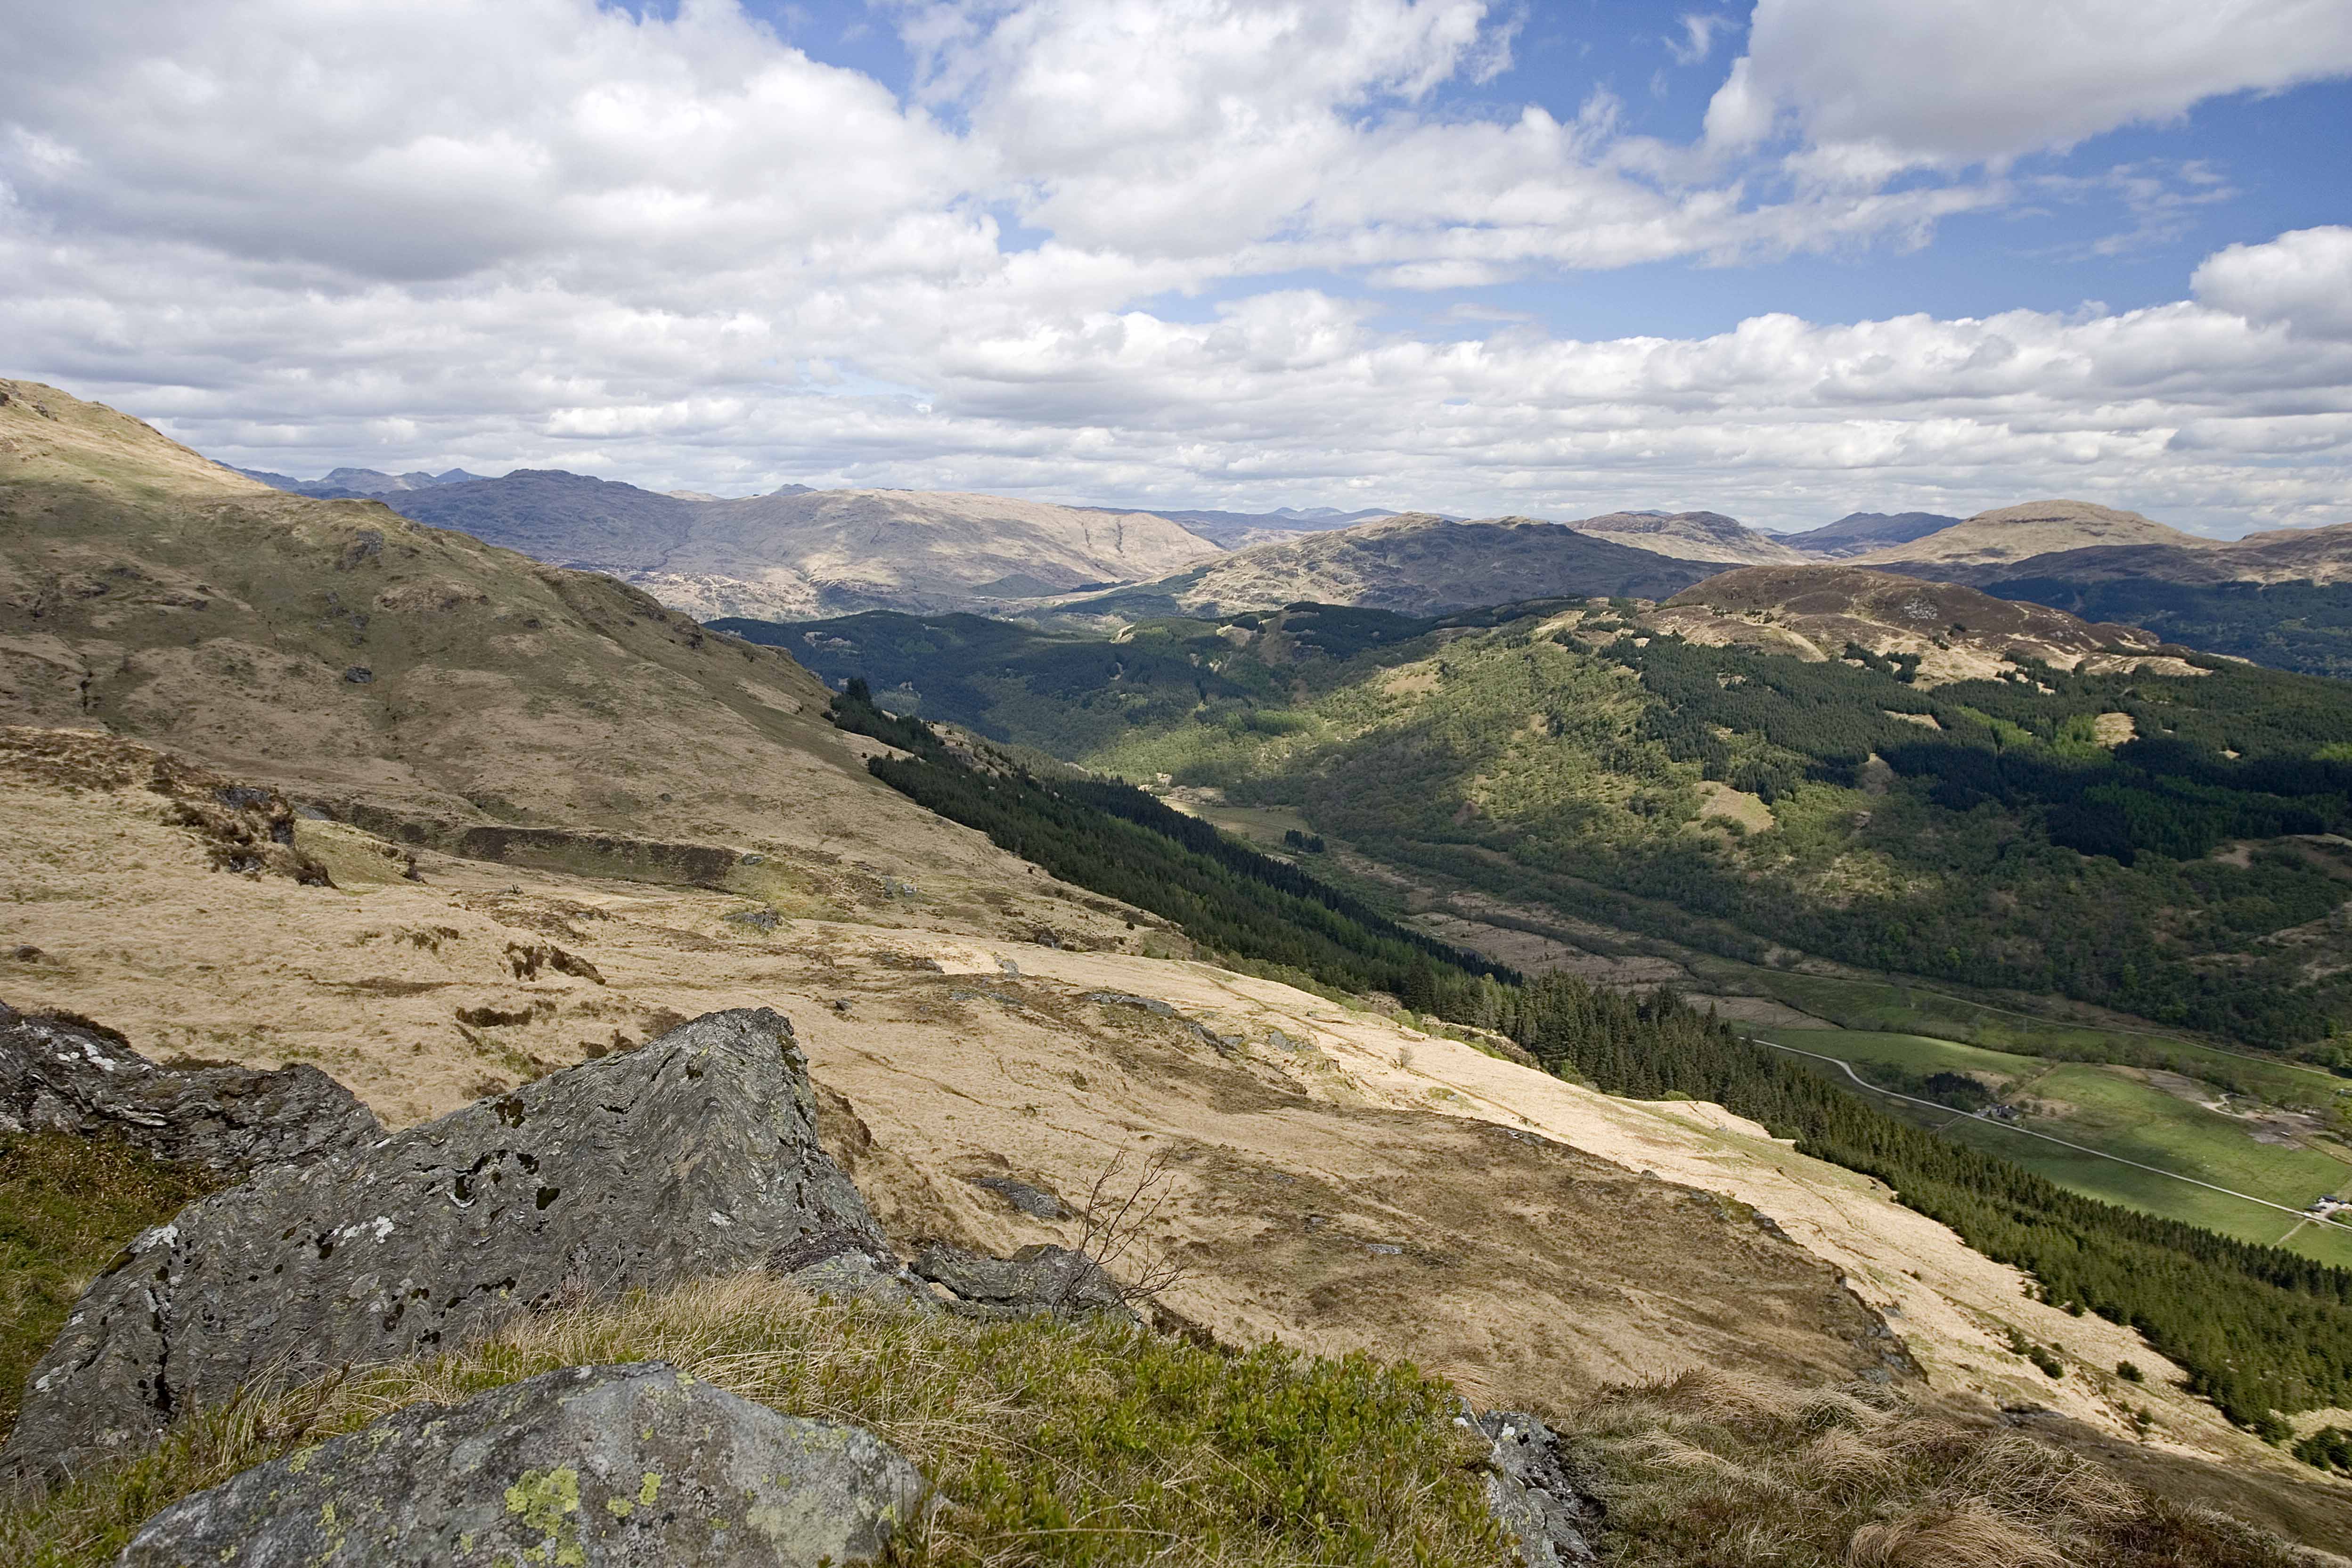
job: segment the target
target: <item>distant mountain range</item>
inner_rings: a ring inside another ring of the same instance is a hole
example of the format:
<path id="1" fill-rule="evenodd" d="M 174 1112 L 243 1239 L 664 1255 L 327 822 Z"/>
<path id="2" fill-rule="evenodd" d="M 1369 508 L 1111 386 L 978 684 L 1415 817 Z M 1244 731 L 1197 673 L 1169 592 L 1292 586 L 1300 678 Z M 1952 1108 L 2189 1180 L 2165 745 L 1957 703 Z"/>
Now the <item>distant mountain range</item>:
<path id="1" fill-rule="evenodd" d="M 375 497 L 415 521 L 457 529 L 554 563 L 609 572 L 698 616 L 803 617 L 878 608 L 943 610 L 995 606 L 1160 576 L 1220 552 L 1217 546 L 1156 514 L 1108 512 L 983 495 L 873 489 L 819 490 L 793 484 L 762 496 L 729 500 L 662 493 L 555 470 L 520 470 L 499 479 L 450 484 Z"/>
<path id="2" fill-rule="evenodd" d="M 1265 514 L 1202 510 L 1172 510 L 1145 508 L 1226 549 L 1234 550 L 1263 542 L 1280 542 L 1295 534 L 1334 530 L 1399 515 L 1394 510 L 1375 508 L 1345 512 L 1332 508 L 1293 509 L 1284 508 Z"/>
<path id="3" fill-rule="evenodd" d="M 316 497 L 376 500 L 419 521 L 459 530 L 556 564 L 609 572 L 698 616 L 799 620 L 877 609 L 1026 615 L 1073 609 L 1093 616 L 1218 616 L 1309 601 L 1429 616 L 1538 597 L 1668 598 L 1725 570 L 1832 563 L 1974 587 L 2001 599 L 2035 602 L 2101 623 L 2143 626 L 2170 640 L 2312 673 L 2352 675 L 2352 524 L 2210 541 L 2130 511 L 2063 499 L 2028 502 L 1960 518 L 1927 512 L 1854 512 L 1812 531 L 1772 536 L 1716 511 L 1618 510 L 1563 522 L 1513 517 L 1473 521 L 1446 513 L 1286 508 L 1265 512 L 1066 506 L 980 495 L 901 490 L 819 490 L 795 484 L 747 499 L 666 492 L 554 470 L 523 469 L 492 479 L 455 468 L 437 474 L 343 468 L 313 480 L 239 469 L 277 489 Z"/>
<path id="4" fill-rule="evenodd" d="M 482 476 L 454 468 L 437 475 L 416 471 L 394 476 L 373 468 L 339 468 L 317 479 L 304 480 L 268 471 L 237 468 L 232 470 L 281 491 L 324 499 L 370 497 L 484 479 Z"/>
<path id="5" fill-rule="evenodd" d="M 1530 598 L 1605 596 L 1662 598 L 1722 570 L 1727 563 L 1693 562 L 1621 543 L 1557 523 L 1516 517 L 1462 521 L 1429 514 L 1411 513 L 1232 552 L 1154 582 L 1139 584 L 1088 601 L 1063 604 L 1064 611 L 1140 617 L 1172 615 L 1213 616 L 1305 601 L 1383 609 L 1408 616 L 1425 616 Z"/>

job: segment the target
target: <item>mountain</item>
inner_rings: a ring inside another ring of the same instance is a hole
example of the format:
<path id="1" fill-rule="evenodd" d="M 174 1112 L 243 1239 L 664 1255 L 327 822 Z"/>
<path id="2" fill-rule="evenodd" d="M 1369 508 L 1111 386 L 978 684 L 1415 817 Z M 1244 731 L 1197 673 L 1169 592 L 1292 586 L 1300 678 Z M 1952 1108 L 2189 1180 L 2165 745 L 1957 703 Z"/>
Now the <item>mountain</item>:
<path id="1" fill-rule="evenodd" d="M 1854 567 L 1819 565 L 1746 567 L 1718 574 L 1670 598 L 1643 619 L 1644 626 L 1706 646 L 1747 646 L 1811 660 L 1837 658 L 1850 645 L 1882 658 L 1906 657 L 1916 662 L 1917 684 L 2003 676 L 2031 661 L 2062 669 L 2127 670 L 2149 666 L 2185 674 L 2190 667 L 2147 631 L 2127 625 L 2093 625 L 2053 608 L 2011 602 L 1971 588 Z"/>
<path id="2" fill-rule="evenodd" d="M 1832 558 L 1857 555 L 1909 542 L 1961 523 L 1962 518 L 1914 511 L 1893 514 L 1855 512 L 1811 531 L 1775 536 L 1778 542 L 1808 555 Z"/>
<path id="3" fill-rule="evenodd" d="M 114 411 L 14 381 L 0 395 L 0 980 L 11 1007 L 95 1017 L 152 1058 L 331 1073 L 394 1131 L 457 1110 L 477 1131 L 525 1127 L 470 1194 L 524 1223 L 591 1190 L 506 1155 L 562 1146 L 572 1129 L 529 1084 L 574 1068 L 618 1083 L 688 1016 L 761 1006 L 786 1016 L 811 1079 L 778 1108 L 814 1129 L 894 1242 L 993 1253 L 1087 1243 L 1090 1198 L 1150 1178 L 1129 1258 L 1183 1264 L 1162 1303 L 1183 1333 L 1242 1351 L 1273 1342 L 1319 1357 L 1335 1411 L 1263 1418 L 1265 1358 L 1244 1354 L 1225 1426 L 1249 1465 L 1317 1439 L 1315 1421 L 1411 1436 L 1431 1471 L 1485 1487 L 1440 1398 L 1380 1366 L 1404 1354 L 1483 1405 L 1532 1405 L 1590 1434 L 1640 1400 L 1740 1401 L 1736 1467 L 1818 1459 L 1822 1392 L 1868 1379 L 1911 1478 L 1935 1402 L 1954 1401 L 1989 1438 L 2115 1455 L 2171 1496 L 2208 1499 L 2335 1544 L 2352 1539 L 2328 1487 L 2228 1423 L 2192 1386 L 2255 1412 L 2352 1400 L 2332 1276 L 2084 1204 L 1945 1137 L 1903 1127 L 1668 994 L 1634 998 L 1557 974 L 1526 987 L 1460 963 L 1348 894 L 1183 821 L 960 738 L 835 728 L 824 688 L 783 655 L 696 626 L 626 586 L 406 520 L 377 502 L 288 495 L 220 468 Z M 1577 834 L 1638 830 L 1690 887 L 1728 833 L 1677 816 L 1696 768 L 1665 750 L 1725 715 L 1684 726 L 1617 650 L 1624 605 L 1429 626 L 1342 673 L 1382 611 L 1278 612 L 1195 637 L 1167 658 L 1168 721 L 1133 728 L 1190 774 L 1208 757 L 1255 769 L 1259 741 L 1300 744 L 1300 793 L 1331 787 L 1337 811 L 1406 801 L 1405 857 L 1622 874 Z M 185 1197 L 113 1148 L 48 1131 L 0 1135 L 0 1200 L 20 1237 L 65 1237 L 69 1258 L 16 1245 L 0 1260 L 0 1368 L 21 1371 L 65 1324 L 76 1292 Z M 1846 846 L 1851 796 L 1744 736 L 1737 763 L 1779 767 L 1808 857 L 1853 850 L 1804 887 L 1798 919 L 1867 921 L 1943 855 L 2031 877 L 2051 852 L 1991 807 L 1875 880 L 1915 803 L 1877 796 L 1880 840 Z M 0 1557 L 105 1556 L 186 1474 L 137 1456 L 129 1473 L 95 1465 L 56 1515 L 0 1504 Z M 1713 658 L 1693 701 L 1752 697 L 1755 666 L 1872 682 L 1871 700 L 2019 714 L 2007 755 L 2042 758 L 2029 685 L 1911 698 L 1885 672 L 1649 640 L 1639 652 Z M 1055 1449 L 990 1529 L 1042 1564 L 1100 1555 L 1066 1525 L 1101 1505 L 1093 1453 Z M 387 1222 L 356 1246 L 304 1176 L 278 1187 L 309 1260 L 440 1287 L 451 1265 Z M 1269 1526 L 1255 1470 L 1223 1542 L 1273 1563 L 1332 1562 L 1329 1531 Z M 1049 1333 L 1160 1375 L 1167 1339 L 1013 1323 L 987 1331 L 1068 1371 Z M 621 1162 L 654 1152 L 636 1104 L 572 1099 L 587 1127 L 562 1159 Z M 543 1356 L 663 1353 L 637 1338 L 571 1340 L 593 1286 L 518 1320 Z M 964 1410 L 998 1372 L 899 1356 L 889 1389 Z M 888 1308 L 823 1309 L 795 1294 L 789 1308 L 843 1324 L 827 1354 L 890 1359 Z M 1516 843 L 1464 802 L 1533 783 L 1559 811 Z M 1069 706 L 1099 693 L 1122 644 L 1055 644 Z M 1611 974 L 1691 982 L 1659 942 L 1612 949 Z M 1024 1378 L 1016 1355 L 1004 1394 L 1049 1425 L 1062 1383 Z M 866 764 L 961 792 L 961 827 Z M 1864 1479 L 1840 1503 L 1876 1521 L 1914 1504 Z M 2291 867 L 2230 908 L 2277 910 L 2302 895 Z M 1885 927 L 1885 941 L 1977 946 L 1976 931 Z M 1628 1478 L 1654 1473 L 1653 1423 L 1622 1447 Z M 256 1278 L 291 1239 L 275 1225 L 251 1237 Z M 321 1434 L 299 1423 L 241 1426 L 285 1447 Z M 717 1164 L 756 1183 L 767 1169 L 732 1144 Z M 1381 964 L 1388 995 L 1324 960 Z M 2243 683 L 2225 693 L 2259 732 L 2265 710 Z M 2013 1432 L 1994 1413 L 2029 1401 L 2043 1415 Z"/>
<path id="4" fill-rule="evenodd" d="M 357 496 L 374 496 L 480 480 L 483 477 L 455 468 L 437 475 L 416 471 L 394 476 L 372 469 L 342 467 L 317 479 L 304 480 L 268 471 L 239 468 L 236 471 L 277 489 L 324 499 L 341 499 Z"/>
<path id="5" fill-rule="evenodd" d="M 1022 869 L 874 783 L 858 752 L 824 717 L 827 692 L 791 658 L 706 630 L 614 579 L 556 569 L 460 533 L 420 526 L 376 502 L 282 494 L 211 462 L 122 414 L 36 384 L 0 381 L 0 723 L 98 727 L 282 789 L 340 816 L 423 843 L 508 849 L 585 868 L 668 858 L 718 881 L 792 875 L 836 881 L 805 857 L 856 857 L 899 876 L 991 874 L 1018 889 Z M 774 871 L 731 870 L 743 850 L 763 855 Z"/>
<path id="6" fill-rule="evenodd" d="M 878 607 L 942 610 L 988 605 L 1155 577 L 1218 553 L 1217 547 L 1174 522 L 1150 513 L 1109 513 L 983 495 L 889 490 L 818 490 L 793 485 L 763 496 L 729 500 L 664 494 L 558 471 L 522 470 L 506 477 L 385 496 L 404 515 L 565 564 L 611 573 L 696 616 L 803 616 Z"/>
<path id="7" fill-rule="evenodd" d="M 1263 514 L 1200 510 L 1172 510 L 1151 509 L 1153 514 L 1179 523 L 1194 533 L 1231 551 L 1257 543 L 1281 541 L 1291 535 L 1344 528 L 1360 522 L 1398 515 L 1393 510 L 1376 508 L 1344 512 L 1333 508 L 1297 509 L 1285 508 Z"/>
<path id="8" fill-rule="evenodd" d="M 2178 642 L 2287 670 L 2352 679 L 2352 523 L 2315 529 L 2275 531 L 2225 543 L 2188 548 L 2160 545 L 2096 547 L 2041 555 L 1972 575 L 1988 593 L 2106 620 L 2129 620 Z"/>
<path id="9" fill-rule="evenodd" d="M 1856 564 L 1951 580 L 1972 580 L 1989 569 L 2010 566 L 2034 556 L 2093 547 L 2167 546 L 2183 550 L 2211 549 L 2217 542 L 2185 533 L 2138 514 L 2081 501 L 2051 500 L 1986 510 L 1951 526 L 1853 557 Z"/>
<path id="10" fill-rule="evenodd" d="M 1061 608 L 1134 616 L 1174 614 L 1212 616 L 1300 602 L 1361 606 L 1416 616 L 1536 597 L 1665 596 L 1722 568 L 1595 538 L 1562 525 L 1516 517 L 1462 522 L 1426 513 L 1409 513 L 1286 542 L 1260 544 L 1213 560 L 1189 572 Z"/>
<path id="11" fill-rule="evenodd" d="M 1677 559 L 1714 563 L 1792 563 L 1805 559 L 1801 552 L 1723 514 L 1706 511 L 1670 513 L 1655 511 L 1619 511 L 1569 522 L 1567 526 L 1591 537 Z"/>

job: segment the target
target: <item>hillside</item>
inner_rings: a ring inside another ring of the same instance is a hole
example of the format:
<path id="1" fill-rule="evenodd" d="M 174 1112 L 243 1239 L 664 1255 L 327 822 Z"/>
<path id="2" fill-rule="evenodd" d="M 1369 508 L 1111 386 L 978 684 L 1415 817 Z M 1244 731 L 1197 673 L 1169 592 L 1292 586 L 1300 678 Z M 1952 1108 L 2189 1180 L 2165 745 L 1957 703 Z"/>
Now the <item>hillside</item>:
<path id="1" fill-rule="evenodd" d="M 2066 670 L 2086 668 L 2113 671 L 2154 668 L 2179 674 L 2190 672 L 2179 649 L 2164 650 L 2156 637 L 2134 626 L 2089 624 L 2058 610 L 2011 602 L 1971 588 L 1854 567 L 1821 565 L 1749 567 L 1721 574 L 1663 603 L 1643 624 L 1704 646 L 1745 646 L 1814 662 L 1837 657 L 1851 644 L 1882 658 L 1906 657 L 1916 664 L 1915 686 L 1955 679 L 2000 677 L 2031 661 Z"/>
<path id="2" fill-rule="evenodd" d="M 1778 542 L 1808 555 L 1832 559 L 1848 557 L 1907 543 L 1959 524 L 1963 519 L 1941 514 L 1914 511 L 1893 514 L 1855 512 L 1811 531 L 1775 536 Z"/>
<path id="3" fill-rule="evenodd" d="M 1741 524 L 1732 518 L 1707 510 L 1669 514 L 1654 511 L 1620 511 L 1570 521 L 1567 525 L 1581 534 L 1678 559 L 1709 563 L 1780 563 L 1800 562 L 1805 556 L 1786 543 Z"/>
<path id="4" fill-rule="evenodd" d="M 2233 542 L 2115 542 L 2053 549 L 2019 559 L 1988 559 L 1979 562 L 1885 560 L 1882 569 L 1972 584 L 2003 598 L 2042 604 L 2093 619 L 2139 624 L 2174 642 L 2307 674 L 2352 677 L 2352 523 L 2261 532 Z"/>
<path id="5" fill-rule="evenodd" d="M 1816 1388 L 1864 1376 L 1925 1395 L 1990 1428 L 2003 1404 L 2047 1406 L 2052 1438 L 2133 1457 L 2143 1427 L 2201 1459 L 2148 1457 L 2170 1486 L 2326 1541 L 2352 1540 L 2337 1499 L 2227 1425 L 2135 1330 L 2032 1298 L 2017 1267 L 1992 1262 L 1869 1177 L 1807 1155 L 1700 1098 L 1619 1099 L 1514 1058 L 1511 1039 L 1431 1021 L 1303 973 L 1244 973 L 1163 917 L 1059 879 L 885 786 L 859 764 L 904 749 L 832 727 L 824 688 L 786 657 L 685 622 L 627 587 L 405 521 L 373 502 L 283 495 L 207 463 L 131 419 L 45 388 L 8 383 L 0 413 L 0 514 L 12 538 L 0 594 L 0 816 L 12 844 L 0 954 L 8 1003 L 97 1017 L 153 1056 L 325 1068 L 397 1128 L 665 1033 L 682 1016 L 740 1005 L 788 1010 L 814 1066 L 826 1136 L 895 1239 L 946 1241 L 999 1253 L 1080 1233 L 999 1195 L 1007 1184 L 1075 1205 L 1113 1161 L 1165 1151 L 1174 1189 L 1146 1242 L 1185 1271 L 1165 1300 L 1171 1323 L 1221 1342 L 1412 1356 L 1479 1400 L 1570 1414 L 1607 1387 L 1702 1370 Z M 1236 674 L 1269 695 L 1403 628 L 1381 611 L 1268 616 L 1201 646 L 1282 658 Z M 1679 1003 L 1594 998 L 1605 1038 L 1569 1009 L 1529 1037 L 1551 1050 L 1721 1031 Z M 1518 631 L 1470 618 L 1381 656 L 1414 667 L 1440 644 L 1508 660 Z M 1059 657 L 1118 661 L 1119 645 L 1037 635 Z M 2015 1347 L 2028 1342 L 2065 1369 L 2054 1381 Z M 2111 1369 L 2128 1359 L 2153 1381 L 2128 1386 Z M 1560 1057 L 1591 1079 L 1606 1061 Z"/>
<path id="6" fill-rule="evenodd" d="M 1219 553 L 1218 547 L 1168 519 L 1143 512 L 1113 513 L 989 496 L 890 490 L 815 490 L 791 485 L 764 496 L 727 500 L 664 494 L 558 471 L 521 470 L 502 479 L 407 491 L 385 498 L 407 516 L 524 552 L 541 560 L 612 573 L 701 619 L 726 615 L 807 616 L 882 607 L 929 610 L 968 608 L 1155 577 Z"/>
<path id="7" fill-rule="evenodd" d="M 2211 548 L 2216 542 L 2175 530 L 2139 514 L 2080 501 L 2054 500 L 2024 503 L 1981 512 L 1952 526 L 1853 557 L 1855 564 L 1952 580 L 1975 580 L 1973 574 L 2054 552 L 2100 547 L 2161 545 L 2187 551 Z"/>
<path id="8" fill-rule="evenodd" d="M 824 690 L 789 658 L 711 633 L 612 579 L 552 569 L 462 534 L 421 527 L 376 503 L 284 495 L 209 462 L 126 416 L 29 383 L 0 384 L 0 518 L 11 544 L 0 560 L 0 722 L 105 728 L 278 786 L 338 816 L 424 841 L 569 865 L 678 871 L 830 906 L 885 902 L 884 877 L 919 872 L 1020 889 L 1020 868 L 871 783 L 856 749 L 824 719 Z"/>
<path id="9" fill-rule="evenodd" d="M 1435 873 L 1502 900 L 1755 962 L 1777 952 L 2037 995 L 2053 992 L 2270 1048 L 2292 1041 L 2317 1050 L 2352 1009 L 2352 944 L 2337 916 L 2352 870 L 2340 853 L 2352 784 L 2340 737 L 2352 731 L 2352 688 L 2167 649 L 2149 637 L 1853 568 L 1744 569 L 1658 608 L 1549 605 L 1423 620 L 1308 605 L 1199 622 L 1139 622 L 1109 637 L 856 620 L 777 630 L 830 676 L 866 675 L 887 702 L 960 721 L 1108 773 L 1208 791 L 1350 847 L 1421 884 Z M 1934 631 L 1916 629 L 1914 605 L 1934 612 Z"/>
<path id="10" fill-rule="evenodd" d="M 1137 616 L 1176 615 L 1213 616 L 1302 602 L 1351 605 L 1419 616 L 1535 597 L 1604 595 L 1662 597 L 1720 568 L 1591 537 L 1557 524 L 1511 517 L 1463 522 L 1415 512 L 1243 550 L 1191 570 L 1098 598 L 1062 605 L 1066 611 Z"/>

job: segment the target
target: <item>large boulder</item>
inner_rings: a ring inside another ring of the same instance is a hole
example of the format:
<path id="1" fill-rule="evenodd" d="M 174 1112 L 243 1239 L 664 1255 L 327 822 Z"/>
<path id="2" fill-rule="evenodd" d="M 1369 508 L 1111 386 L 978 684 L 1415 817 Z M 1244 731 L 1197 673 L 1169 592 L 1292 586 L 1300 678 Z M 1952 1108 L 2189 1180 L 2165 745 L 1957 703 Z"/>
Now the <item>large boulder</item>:
<path id="1" fill-rule="evenodd" d="M 656 1363 L 567 1369 L 487 1392 L 457 1406 L 413 1405 L 359 1430 L 255 1468 L 166 1509 L 145 1525 L 119 1559 L 120 1568 L 164 1568 L 231 1562 L 243 1568 L 477 1568 L 535 1563 L 595 1568 L 810 1568 L 874 1562 L 925 1503 L 925 1479 L 911 1463 L 865 1429 L 782 1415 Z"/>
<path id="2" fill-rule="evenodd" d="M 1140 1321 L 1116 1280 L 1085 1254 L 1050 1244 L 1024 1247 L 1009 1260 L 944 1244 L 935 1244 L 919 1253 L 911 1266 L 912 1274 L 945 1290 L 941 1302 L 955 1315 L 994 1321 L 1045 1315 L 1064 1318 L 1102 1313 L 1139 1324 Z"/>
<path id="3" fill-rule="evenodd" d="M 0 1004 L 0 1133 L 47 1131 L 121 1138 L 160 1158 L 197 1166 L 225 1180 L 239 1180 L 258 1168 L 359 1147 L 383 1135 L 374 1116 L 344 1086 L 306 1064 L 268 1070 L 237 1066 L 172 1067 L 151 1062 L 113 1033 L 81 1020 L 21 1014 Z"/>
<path id="4" fill-rule="evenodd" d="M 0 1472 L 55 1474 L 113 1448 L 147 1442 L 183 1412 L 225 1400 L 242 1384 L 450 1349 L 510 1313 L 575 1289 L 609 1293 L 754 1266 L 799 1270 L 845 1252 L 887 1258 L 887 1244 L 859 1193 L 818 1144 L 814 1096 L 787 1019 L 760 1008 L 706 1015 L 633 1051 L 594 1060 L 352 1152 L 266 1170 L 141 1237 L 84 1294 L 63 1333 L 35 1371 Z"/>

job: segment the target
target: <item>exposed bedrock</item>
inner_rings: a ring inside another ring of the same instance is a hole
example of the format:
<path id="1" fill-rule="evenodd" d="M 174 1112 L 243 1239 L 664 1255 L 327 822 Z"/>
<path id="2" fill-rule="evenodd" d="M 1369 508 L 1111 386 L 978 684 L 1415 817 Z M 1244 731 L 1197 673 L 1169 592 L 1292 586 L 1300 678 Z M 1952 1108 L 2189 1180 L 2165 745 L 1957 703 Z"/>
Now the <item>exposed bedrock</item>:
<path id="1" fill-rule="evenodd" d="M 227 1180 L 239 1180 L 259 1168 L 358 1148 L 383 1135 L 375 1118 L 346 1088 L 314 1068 L 300 1064 L 272 1070 L 236 1066 L 167 1066 L 150 1061 L 111 1032 L 79 1020 L 20 1014 L 0 1004 L 0 1134 L 47 1131 L 121 1139 L 162 1159 L 194 1165 Z"/>
<path id="2" fill-rule="evenodd" d="M 926 1482 L 910 1462 L 864 1428 L 784 1415 L 653 1363 L 565 1369 L 487 1392 L 455 1406 L 412 1405 L 361 1429 L 255 1468 L 168 1508 L 144 1526 L 119 1560 L 123 1568 L 235 1562 L 241 1568 L 473 1568 L 530 1563 L 613 1568 L 816 1568 L 876 1561 L 923 1505 Z"/>
<path id="3" fill-rule="evenodd" d="M 8 1475 L 56 1474 L 110 1450 L 146 1443 L 187 1410 L 224 1401 L 242 1384 L 451 1349 L 514 1311 L 581 1289 L 602 1295 L 746 1268 L 804 1270 L 847 1253 L 880 1261 L 876 1277 L 897 1269 L 881 1232 L 856 1187 L 818 1145 L 814 1095 L 788 1020 L 766 1008 L 709 1014 L 630 1052 L 604 1057 L 357 1149 L 264 1170 L 141 1237 L 85 1293 L 63 1333 L 36 1370 L 0 1466 Z"/>

